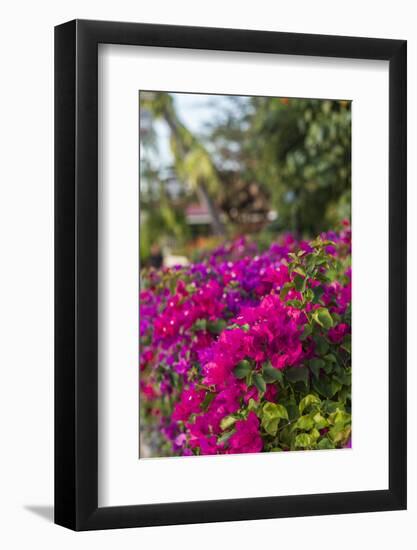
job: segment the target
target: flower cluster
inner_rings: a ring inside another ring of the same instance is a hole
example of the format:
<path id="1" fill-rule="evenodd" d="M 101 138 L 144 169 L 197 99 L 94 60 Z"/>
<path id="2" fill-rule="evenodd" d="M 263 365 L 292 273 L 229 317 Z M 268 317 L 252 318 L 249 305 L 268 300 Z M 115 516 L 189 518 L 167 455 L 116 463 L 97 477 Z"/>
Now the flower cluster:
<path id="1" fill-rule="evenodd" d="M 140 411 L 141 439 L 155 456 L 199 455 L 338 448 L 350 446 L 351 434 L 351 268 L 351 237 L 349 224 L 345 223 L 341 231 L 322 234 L 313 241 L 299 241 L 286 234 L 265 252 L 259 253 L 255 244 L 242 238 L 216 249 L 205 259 L 189 266 L 143 272 L 140 297 Z"/>

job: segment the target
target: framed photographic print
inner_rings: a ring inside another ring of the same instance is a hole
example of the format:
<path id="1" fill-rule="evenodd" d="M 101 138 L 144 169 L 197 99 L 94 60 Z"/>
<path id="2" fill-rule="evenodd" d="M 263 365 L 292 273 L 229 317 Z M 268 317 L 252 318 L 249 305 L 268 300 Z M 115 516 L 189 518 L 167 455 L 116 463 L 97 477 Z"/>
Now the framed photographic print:
<path id="1" fill-rule="evenodd" d="M 55 523 L 76 530 L 84 530 L 406 509 L 406 41 L 394 40 L 76 20 L 55 28 L 55 268 Z"/>

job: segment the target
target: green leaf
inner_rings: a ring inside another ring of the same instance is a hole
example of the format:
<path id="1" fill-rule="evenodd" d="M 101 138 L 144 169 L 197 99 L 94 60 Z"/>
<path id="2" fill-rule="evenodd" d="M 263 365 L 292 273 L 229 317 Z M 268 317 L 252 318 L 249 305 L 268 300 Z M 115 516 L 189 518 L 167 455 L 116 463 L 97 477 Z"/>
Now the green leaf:
<path id="1" fill-rule="evenodd" d="M 288 420 L 288 413 L 286 409 L 282 404 L 278 404 L 270 402 L 268 402 L 264 405 L 263 409 L 263 417 L 269 420 L 273 418 L 285 419 Z"/>
<path id="2" fill-rule="evenodd" d="M 329 344 L 328 343 L 324 337 L 320 335 L 317 335 L 313 337 L 313 338 L 315 342 L 317 351 L 318 351 L 319 355 L 325 355 L 329 348 Z"/>
<path id="3" fill-rule="evenodd" d="M 294 402 L 289 402 L 286 406 L 288 413 L 289 420 L 292 421 L 296 420 L 299 416 L 299 412 L 298 405 Z"/>
<path id="4" fill-rule="evenodd" d="M 207 320 L 205 319 L 197 319 L 194 324 L 193 323 L 192 329 L 196 331 L 202 330 L 206 330 L 207 326 Z"/>
<path id="5" fill-rule="evenodd" d="M 252 398 L 250 398 L 248 404 L 248 411 L 257 411 L 258 407 L 258 402 L 256 401 Z"/>
<path id="6" fill-rule="evenodd" d="M 316 358 L 314 358 L 309 361 L 310 370 L 311 369 L 316 378 L 318 378 L 320 373 L 320 369 L 324 369 L 325 363 L 322 359 Z"/>
<path id="7" fill-rule="evenodd" d="M 305 430 L 311 430 L 314 426 L 314 422 L 312 418 L 308 415 L 305 415 L 300 417 L 297 421 L 296 426 L 298 429 Z"/>
<path id="8" fill-rule="evenodd" d="M 266 383 L 263 377 L 260 373 L 256 373 L 255 375 L 254 373 L 254 383 L 260 392 L 265 392 L 266 390 Z"/>
<path id="9" fill-rule="evenodd" d="M 304 296 L 304 297 L 307 302 L 312 302 L 314 299 L 314 291 L 311 289 L 309 288 L 305 291 Z"/>
<path id="10" fill-rule="evenodd" d="M 304 410 L 312 406 L 313 405 L 318 405 L 321 403 L 320 399 L 316 396 L 312 394 L 308 394 L 301 400 L 299 404 L 299 410 L 301 415 L 304 411 Z"/>
<path id="11" fill-rule="evenodd" d="M 201 406 L 203 410 L 206 410 L 215 397 L 216 395 L 216 393 L 212 392 L 207 392 L 206 396 L 205 396 Z"/>
<path id="12" fill-rule="evenodd" d="M 294 288 L 294 284 L 289 282 L 286 282 L 281 289 L 280 294 L 280 296 L 281 300 L 285 300 L 286 297 L 289 291 L 293 288 Z"/>
<path id="13" fill-rule="evenodd" d="M 298 434 L 295 439 L 295 447 L 306 448 L 306 447 L 310 447 L 312 443 L 312 440 L 309 434 L 302 433 L 304 434 Z"/>
<path id="14" fill-rule="evenodd" d="M 351 429 L 349 425 L 343 428 L 340 427 L 340 425 L 336 425 L 329 430 L 328 435 L 333 442 L 333 443 L 337 444 L 338 443 L 342 443 L 344 444 L 348 439 L 351 433 Z"/>
<path id="15" fill-rule="evenodd" d="M 337 425 L 341 425 L 339 426 L 343 427 L 346 425 L 351 423 L 351 415 L 345 411 L 339 408 L 337 408 L 337 410 L 329 416 L 329 420 L 332 424 Z"/>
<path id="16" fill-rule="evenodd" d="M 209 321 L 207 324 L 207 329 L 213 334 L 220 334 L 224 328 L 225 328 L 227 323 L 224 319 L 218 319 L 215 321 Z"/>
<path id="17" fill-rule="evenodd" d="M 278 418 L 274 418 L 264 423 L 264 427 L 267 433 L 272 436 L 275 436 L 277 432 L 280 419 Z"/>
<path id="18" fill-rule="evenodd" d="M 346 351 L 349 353 L 351 353 L 351 337 L 350 335 L 346 335 L 344 338 L 343 343 L 341 347 Z"/>
<path id="19" fill-rule="evenodd" d="M 312 299 L 313 304 L 317 304 L 319 301 L 324 292 L 324 288 L 321 286 L 317 286 L 313 288 L 314 296 L 313 301 Z"/>
<path id="20" fill-rule="evenodd" d="M 312 331 L 313 330 L 311 325 L 307 323 L 307 324 L 304 325 L 304 328 L 302 333 L 300 337 L 300 340 L 303 341 L 309 336 L 311 335 Z"/>
<path id="21" fill-rule="evenodd" d="M 305 278 L 298 274 L 296 274 L 294 278 L 294 282 L 295 288 L 298 292 L 301 292 L 303 289 L 305 282 Z"/>
<path id="22" fill-rule="evenodd" d="M 322 416 L 323 415 L 319 412 L 318 412 L 314 414 L 313 418 L 315 426 L 318 430 L 328 427 L 329 424 L 326 418 Z"/>
<path id="23" fill-rule="evenodd" d="M 347 385 L 346 386 L 351 384 L 351 374 L 350 370 L 346 370 L 339 366 L 335 371 L 333 375 L 333 378 L 338 382 L 343 385 Z"/>
<path id="24" fill-rule="evenodd" d="M 310 437 L 314 444 L 319 439 L 320 435 L 320 433 L 317 428 L 314 427 L 309 433 Z"/>
<path id="25" fill-rule="evenodd" d="M 278 417 L 277 409 L 275 404 L 271 402 L 267 402 L 263 407 L 262 412 L 263 412 L 263 416 L 269 419 L 271 419 L 275 417 Z"/>
<path id="26" fill-rule="evenodd" d="M 322 450 L 327 449 L 333 449 L 335 448 L 333 443 L 326 437 L 323 437 L 317 444 L 317 448 Z"/>
<path id="27" fill-rule="evenodd" d="M 326 376 L 319 379 L 313 378 L 312 385 L 314 390 L 321 395 L 329 399 L 331 399 L 341 388 L 343 386 L 334 380 L 330 379 Z"/>
<path id="28" fill-rule="evenodd" d="M 308 384 L 309 378 L 309 372 L 307 367 L 294 367 L 286 369 L 285 373 L 286 379 L 293 383 L 298 382 L 303 382 L 307 388 Z"/>
<path id="29" fill-rule="evenodd" d="M 233 371 L 236 378 L 241 379 L 245 378 L 249 373 L 251 370 L 251 366 L 249 361 L 247 360 L 243 360 L 238 363 L 238 364 Z"/>
<path id="30" fill-rule="evenodd" d="M 274 368 L 269 361 L 265 363 L 264 363 L 262 368 L 263 376 L 265 380 L 267 383 L 271 383 L 277 381 L 281 383 L 283 382 L 283 376 L 282 372 L 278 369 Z"/>
<path id="31" fill-rule="evenodd" d="M 299 300 L 295 299 L 291 300 L 290 299 L 287 303 L 288 305 L 293 307 L 297 309 L 301 309 L 303 307 L 303 303 Z"/>
<path id="32" fill-rule="evenodd" d="M 281 418 L 280 417 L 279 412 L 276 406 L 271 403 L 266 403 L 263 409 L 262 424 L 263 428 L 267 431 L 267 433 L 274 436 L 277 432 L 279 423 Z"/>
<path id="33" fill-rule="evenodd" d="M 288 420 L 288 413 L 284 405 L 280 404 L 276 404 L 277 409 L 279 417 L 280 418 Z"/>
<path id="34" fill-rule="evenodd" d="M 240 329 L 246 332 L 249 331 L 250 327 L 248 323 L 241 325 L 237 323 L 234 323 L 226 326 L 226 330 Z"/>
<path id="35" fill-rule="evenodd" d="M 217 440 L 217 444 L 222 444 L 226 443 L 229 439 L 235 432 L 235 430 L 230 430 L 232 431 L 227 431 L 222 434 Z"/>
<path id="36" fill-rule="evenodd" d="M 333 320 L 335 325 L 341 322 L 342 320 L 341 316 L 338 313 L 334 312 L 333 311 L 332 316 Z"/>
<path id="37" fill-rule="evenodd" d="M 306 276 L 306 273 L 304 269 L 301 265 L 299 265 L 295 267 L 293 271 L 298 274 L 304 277 Z"/>
<path id="38" fill-rule="evenodd" d="M 331 361 L 325 360 L 324 370 L 326 374 L 331 374 L 334 368 L 335 365 L 336 364 Z"/>
<path id="39" fill-rule="evenodd" d="M 346 403 L 347 400 L 351 400 L 351 391 L 350 386 L 343 386 L 339 392 L 338 397 L 341 402 Z"/>
<path id="40" fill-rule="evenodd" d="M 236 418 L 230 415 L 223 418 L 220 423 L 220 427 L 222 431 L 226 430 L 235 424 L 236 420 Z"/>
<path id="41" fill-rule="evenodd" d="M 323 401 L 322 400 L 321 409 L 324 413 L 331 415 L 329 414 L 335 413 L 338 409 L 342 410 L 344 409 L 343 405 L 344 404 L 337 401 L 332 401 L 327 399 Z"/>
<path id="42" fill-rule="evenodd" d="M 333 325 L 333 320 L 327 308 L 320 308 L 314 311 L 312 316 L 315 321 L 321 326 L 327 330 L 331 328 Z"/>

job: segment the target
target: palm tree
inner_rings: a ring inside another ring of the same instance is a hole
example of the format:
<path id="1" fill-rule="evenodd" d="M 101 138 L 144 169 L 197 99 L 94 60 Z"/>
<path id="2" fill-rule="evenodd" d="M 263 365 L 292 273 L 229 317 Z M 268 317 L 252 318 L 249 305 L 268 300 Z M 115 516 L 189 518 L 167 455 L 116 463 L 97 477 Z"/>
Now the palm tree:
<path id="1" fill-rule="evenodd" d="M 172 96 L 164 92 L 141 92 L 141 105 L 150 112 L 156 118 L 162 118 L 166 123 L 171 133 L 170 145 L 174 160 L 174 165 L 178 178 L 187 183 L 193 188 L 202 203 L 206 205 L 211 219 L 211 224 L 214 235 L 225 236 L 225 228 L 218 209 L 212 197 L 221 190 L 221 181 L 217 170 L 208 152 L 195 136 L 190 132 L 180 120 L 176 112 Z"/>

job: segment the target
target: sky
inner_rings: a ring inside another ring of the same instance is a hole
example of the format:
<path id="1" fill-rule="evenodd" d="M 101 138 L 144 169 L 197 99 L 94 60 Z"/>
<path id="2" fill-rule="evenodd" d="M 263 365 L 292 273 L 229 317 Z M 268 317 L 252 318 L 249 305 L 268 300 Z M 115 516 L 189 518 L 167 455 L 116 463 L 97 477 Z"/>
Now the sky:
<path id="1" fill-rule="evenodd" d="M 197 134 L 203 131 L 205 125 L 213 121 L 225 107 L 229 106 L 228 99 L 231 96 L 199 94 L 173 94 L 176 107 L 177 107 L 179 116 L 182 121 L 192 132 Z"/>
<path id="2" fill-rule="evenodd" d="M 190 131 L 196 135 L 203 133 L 205 125 L 213 121 L 228 104 L 227 96 L 205 94 L 173 93 L 174 100 L 178 115 L 180 120 Z M 160 160 L 164 165 L 168 165 L 172 163 L 172 159 L 169 142 L 169 130 L 166 124 L 161 120 L 156 122 L 155 127 L 160 155 Z"/>

